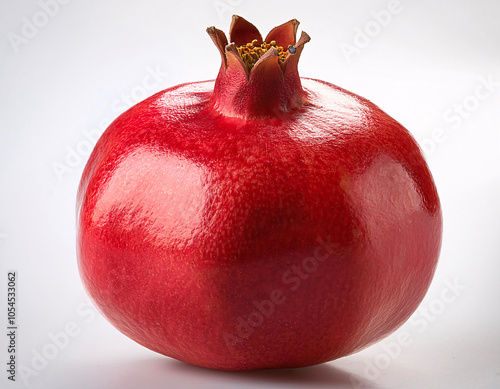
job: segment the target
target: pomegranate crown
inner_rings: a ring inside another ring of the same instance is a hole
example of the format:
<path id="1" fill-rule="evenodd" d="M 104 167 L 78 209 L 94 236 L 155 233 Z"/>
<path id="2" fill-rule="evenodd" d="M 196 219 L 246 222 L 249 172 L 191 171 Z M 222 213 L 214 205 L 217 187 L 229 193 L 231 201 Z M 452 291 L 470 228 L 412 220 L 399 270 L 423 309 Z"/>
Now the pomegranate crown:
<path id="1" fill-rule="evenodd" d="M 222 64 L 225 69 L 235 66 L 243 70 L 248 78 L 254 73 L 259 73 L 259 68 L 265 68 L 271 64 L 279 65 L 284 74 L 288 66 L 296 65 L 300 56 L 304 44 L 308 42 L 310 38 L 306 32 L 302 31 L 300 38 L 296 42 L 296 34 L 299 23 L 295 18 L 274 28 L 269 32 L 264 41 L 259 31 L 254 25 L 238 15 L 233 15 L 229 32 L 229 36 L 231 43 L 229 43 L 224 32 L 212 26 L 206 29 L 218 49 L 222 58 Z"/>
<path id="2" fill-rule="evenodd" d="M 305 103 L 306 97 L 302 88 L 297 68 L 299 59 L 304 45 L 311 39 L 307 33 L 301 32 L 300 40 L 296 41 L 296 35 L 299 22 L 293 19 L 274 28 L 270 31 L 264 40 L 256 27 L 242 17 L 234 15 L 230 26 L 229 37 L 231 41 L 229 44 L 224 32 L 214 27 L 209 27 L 207 31 L 220 53 L 222 60 L 221 67 L 214 86 L 214 92 L 212 98 L 213 108 L 226 116 L 245 118 L 249 119 L 263 117 L 275 117 L 299 108 Z"/>

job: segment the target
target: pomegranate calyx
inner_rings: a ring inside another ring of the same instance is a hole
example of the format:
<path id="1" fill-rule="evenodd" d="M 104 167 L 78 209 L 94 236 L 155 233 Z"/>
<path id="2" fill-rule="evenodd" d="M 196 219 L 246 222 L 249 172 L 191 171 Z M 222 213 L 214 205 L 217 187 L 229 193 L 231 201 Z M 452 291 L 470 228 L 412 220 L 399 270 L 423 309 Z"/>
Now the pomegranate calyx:
<path id="1" fill-rule="evenodd" d="M 299 23 L 295 18 L 291 20 L 273 28 L 263 41 L 261 34 L 255 26 L 240 16 L 234 15 L 232 21 L 229 34 L 229 42 L 224 32 L 214 27 L 207 28 L 207 32 L 219 51 L 222 60 L 222 64 L 214 86 L 213 103 L 212 107 L 227 116 L 234 116 L 243 118 L 274 117 L 301 107 L 306 99 L 302 89 L 297 68 L 299 59 L 304 45 L 311 39 L 307 33 L 302 32 L 300 39 L 296 42 L 296 35 Z"/>
<path id="2" fill-rule="evenodd" d="M 259 45 L 263 43 L 262 37 L 258 29 L 251 23 L 242 17 L 237 15 L 233 15 L 231 24 L 229 32 L 230 41 L 235 43 L 236 47 L 244 45 L 252 40 L 256 39 Z"/>
<path id="3" fill-rule="evenodd" d="M 230 42 L 235 45 L 242 60 L 242 64 L 246 69 L 250 78 L 252 68 L 259 62 L 260 58 L 273 47 L 278 51 L 278 56 L 277 60 L 284 72 L 286 59 L 292 55 L 300 55 L 299 47 L 308 42 L 310 38 L 304 31 L 299 42 L 296 42 L 296 37 L 299 21 L 295 19 L 291 20 L 273 28 L 268 34 L 264 40 L 256 27 L 245 19 L 237 15 L 233 15 L 232 21 L 229 34 Z M 210 36 L 221 54 L 223 64 L 227 69 L 228 63 L 227 59 L 228 49 L 228 41 L 224 32 L 212 26 L 207 28 L 207 32 Z M 302 39 L 305 35 L 308 39 Z"/>
<path id="4" fill-rule="evenodd" d="M 225 48 L 228 44 L 228 42 L 226 36 L 224 32 L 218 29 L 213 26 L 207 28 L 207 32 L 220 52 L 224 66 L 228 66 L 226 62 Z"/>
<path id="5" fill-rule="evenodd" d="M 265 39 L 266 42 L 275 41 L 284 47 L 294 46 L 296 42 L 296 34 L 300 23 L 297 19 L 293 19 L 272 29 L 268 34 Z"/>

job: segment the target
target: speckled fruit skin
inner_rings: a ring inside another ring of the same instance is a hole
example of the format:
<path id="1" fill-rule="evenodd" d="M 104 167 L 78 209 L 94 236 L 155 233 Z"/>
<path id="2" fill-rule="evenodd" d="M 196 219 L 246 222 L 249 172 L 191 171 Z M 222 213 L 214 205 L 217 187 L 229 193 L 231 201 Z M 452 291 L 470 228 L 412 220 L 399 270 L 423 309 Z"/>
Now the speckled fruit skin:
<path id="1" fill-rule="evenodd" d="M 246 370 L 308 366 L 336 359 L 364 348 L 393 332 L 415 311 L 430 285 L 440 251 L 442 222 L 440 205 L 434 182 L 418 146 L 407 130 L 369 101 L 324 81 L 300 78 L 305 103 L 288 113 L 260 118 L 239 118 L 214 109 L 214 81 L 185 84 L 162 91 L 129 109 L 110 125 L 98 142 L 83 173 L 77 199 L 78 263 L 84 286 L 102 314 L 121 332 L 151 350 L 195 365 L 224 370 Z"/>

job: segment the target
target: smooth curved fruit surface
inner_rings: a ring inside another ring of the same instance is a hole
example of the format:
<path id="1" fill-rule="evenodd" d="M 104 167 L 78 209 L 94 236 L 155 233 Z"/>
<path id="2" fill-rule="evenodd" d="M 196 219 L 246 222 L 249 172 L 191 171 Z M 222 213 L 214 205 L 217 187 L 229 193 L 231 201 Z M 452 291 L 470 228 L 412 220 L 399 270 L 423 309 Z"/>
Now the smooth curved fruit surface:
<path id="1" fill-rule="evenodd" d="M 217 369 L 238 370 L 308 366 L 351 354 L 390 334 L 414 312 L 429 287 L 439 255 L 442 224 L 440 204 L 433 180 L 416 142 L 402 126 L 369 101 L 326 82 L 300 78 L 302 104 L 279 114 L 256 118 L 242 118 L 214 108 L 214 81 L 185 84 L 165 90 L 132 107 L 112 123 L 98 142 L 85 168 L 78 193 L 78 255 L 80 271 L 85 287 L 98 308 L 115 327 L 135 341 L 154 351 L 193 364 Z"/>

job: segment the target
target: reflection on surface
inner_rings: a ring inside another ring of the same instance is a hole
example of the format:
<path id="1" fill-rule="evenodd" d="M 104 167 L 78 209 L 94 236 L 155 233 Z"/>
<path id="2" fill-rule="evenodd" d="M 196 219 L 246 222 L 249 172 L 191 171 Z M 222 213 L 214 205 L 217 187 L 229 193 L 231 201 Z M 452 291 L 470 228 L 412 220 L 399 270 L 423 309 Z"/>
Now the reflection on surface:
<path id="1" fill-rule="evenodd" d="M 205 200 L 203 183 L 205 178 L 203 169 L 193 162 L 179 155 L 141 148 L 127 154 L 115 168 L 110 178 L 99 195 L 92 217 L 95 225 L 108 223 L 112 223 L 115 230 L 122 230 L 123 234 L 134 232 L 144 234 L 150 232 L 141 238 L 154 245 L 163 242 L 159 237 L 173 237 L 185 241 L 190 240 L 200 224 Z"/>

